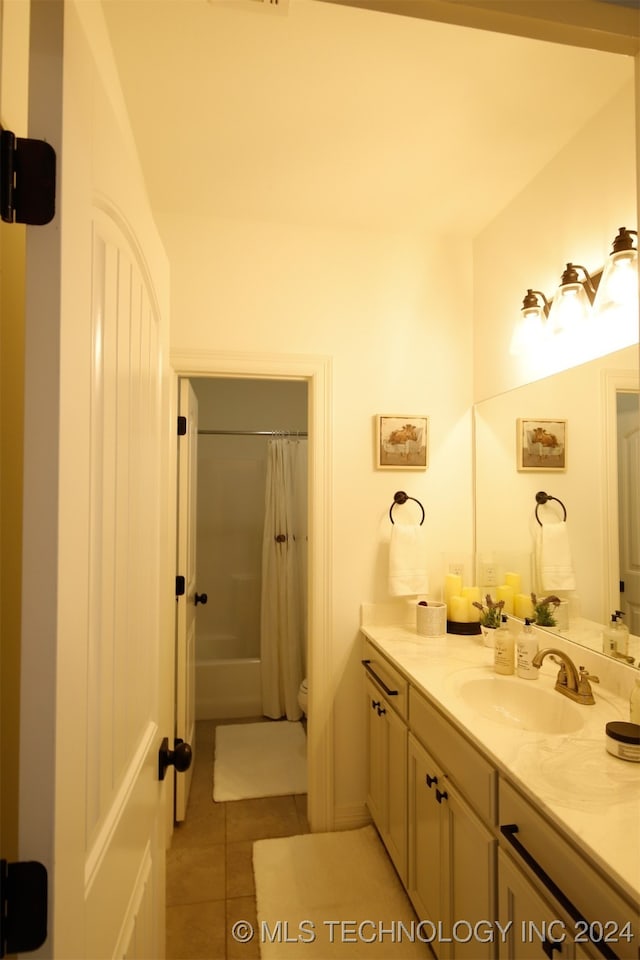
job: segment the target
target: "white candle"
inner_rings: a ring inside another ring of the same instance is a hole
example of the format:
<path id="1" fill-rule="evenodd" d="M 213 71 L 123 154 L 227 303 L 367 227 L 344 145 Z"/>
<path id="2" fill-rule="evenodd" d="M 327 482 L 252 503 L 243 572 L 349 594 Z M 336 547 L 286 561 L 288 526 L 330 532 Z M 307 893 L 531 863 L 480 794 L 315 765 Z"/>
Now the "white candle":
<path id="1" fill-rule="evenodd" d="M 503 611 L 502 609 L 503 614 L 513 614 L 514 610 L 514 591 L 512 586 L 504 584 L 497 587 L 497 601 L 503 600 L 504 602 Z"/>
<path id="2" fill-rule="evenodd" d="M 446 574 L 444 580 L 444 599 L 448 602 L 449 598 L 453 596 L 460 596 L 462 591 L 462 576 L 455 574 Z"/>
<path id="3" fill-rule="evenodd" d="M 481 602 L 481 592 L 480 587 L 475 586 L 473 587 L 463 587 L 461 593 L 462 596 L 467 598 L 469 602 L 468 618 L 470 622 L 479 621 L 482 612 L 477 608 L 473 606 L 473 601 Z"/>
<path id="4" fill-rule="evenodd" d="M 456 622 L 469 622 L 469 601 L 467 597 L 458 595 L 452 595 L 448 600 L 447 604 L 449 615 L 449 619 Z"/>
<path id="5" fill-rule="evenodd" d="M 514 598 L 514 610 L 515 616 L 524 619 L 533 617 L 533 604 L 529 595 L 522 593 L 517 593 Z"/>
<path id="6" fill-rule="evenodd" d="M 521 589 L 521 575 L 517 573 L 513 572 L 507 572 L 505 575 L 505 585 L 512 586 L 514 593 L 514 595 L 520 593 Z"/>

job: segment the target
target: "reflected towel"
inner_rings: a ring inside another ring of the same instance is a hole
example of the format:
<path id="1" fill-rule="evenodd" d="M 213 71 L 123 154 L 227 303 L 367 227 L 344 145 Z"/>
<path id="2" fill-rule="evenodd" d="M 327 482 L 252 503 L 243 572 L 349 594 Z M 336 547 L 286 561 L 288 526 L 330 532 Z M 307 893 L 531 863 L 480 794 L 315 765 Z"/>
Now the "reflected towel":
<path id="1" fill-rule="evenodd" d="M 428 593 L 427 552 L 425 530 L 423 526 L 403 524 L 394 524 L 391 531 L 389 561 L 389 591 L 391 595 L 398 596 L 424 594 Z"/>
<path id="2" fill-rule="evenodd" d="M 537 531 L 536 550 L 536 558 L 538 589 L 546 590 L 574 590 L 576 586 L 571 554 L 568 532 L 568 526 L 566 522 L 544 523 Z"/>

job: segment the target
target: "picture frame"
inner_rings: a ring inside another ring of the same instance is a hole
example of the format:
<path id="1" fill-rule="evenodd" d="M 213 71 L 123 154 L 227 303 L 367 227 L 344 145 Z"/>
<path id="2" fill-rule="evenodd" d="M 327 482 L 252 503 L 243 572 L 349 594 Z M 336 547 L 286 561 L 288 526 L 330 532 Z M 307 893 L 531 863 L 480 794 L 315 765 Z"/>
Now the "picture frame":
<path id="1" fill-rule="evenodd" d="M 567 470 L 567 437 L 568 421 L 564 419 L 526 418 L 518 418 L 516 422 L 517 434 L 517 469 L 521 472 L 561 472 Z"/>
<path id="2" fill-rule="evenodd" d="M 376 415 L 375 420 L 375 428 L 374 451 L 376 468 L 382 470 L 426 470 L 428 465 L 429 417 L 424 415 L 397 415 Z"/>

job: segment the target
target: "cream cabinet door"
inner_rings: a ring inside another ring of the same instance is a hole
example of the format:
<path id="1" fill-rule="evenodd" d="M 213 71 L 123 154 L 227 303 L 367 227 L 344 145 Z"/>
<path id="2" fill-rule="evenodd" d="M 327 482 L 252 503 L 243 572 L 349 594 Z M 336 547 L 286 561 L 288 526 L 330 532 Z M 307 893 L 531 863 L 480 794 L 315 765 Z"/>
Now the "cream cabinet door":
<path id="1" fill-rule="evenodd" d="M 407 729 L 403 720 L 398 716 L 373 682 L 367 678 L 366 685 L 366 707 L 368 719 L 368 780 L 367 803 L 370 813 L 402 881 L 406 883 L 407 845 Z"/>
<path id="2" fill-rule="evenodd" d="M 445 827 L 435 793 L 442 790 L 444 785 L 444 775 L 431 756 L 409 734 L 408 763 L 408 892 L 419 919 L 435 922 L 446 915 L 448 879 L 445 875 L 447 859 L 445 847 Z M 442 956 L 436 944 L 431 944 L 437 955 Z"/>
<path id="3" fill-rule="evenodd" d="M 441 803 L 442 815 L 446 820 L 446 871 L 449 877 L 448 900 L 448 916 L 450 921 L 452 942 L 449 956 L 459 960 L 492 960 L 496 955 L 495 943 L 489 925 L 497 913 L 496 894 L 497 840 L 450 784 L 446 788 L 446 796 Z"/>
<path id="4" fill-rule="evenodd" d="M 406 884 L 407 872 L 407 727 L 401 718 L 388 707 L 382 718 L 385 720 L 387 783 L 386 799 L 387 805 L 386 830 L 385 843 L 402 882 Z"/>
<path id="5" fill-rule="evenodd" d="M 500 928 L 507 932 L 500 945 L 499 957 L 503 960 L 541 960 L 545 958 L 571 958 L 575 955 L 573 945 L 569 938 L 564 921 L 560 918 L 557 911 L 547 902 L 503 851 L 498 852 L 499 875 L 498 894 Z M 589 957 L 588 953 L 578 953 L 577 957 Z"/>
<path id="6" fill-rule="evenodd" d="M 496 955 L 495 939 L 490 925 L 495 917 L 496 840 L 461 797 L 442 769 L 422 746 L 410 735 L 409 740 L 409 817 L 408 892 L 420 919 L 431 921 L 435 928 L 431 947 L 441 960 L 489 960 Z"/>

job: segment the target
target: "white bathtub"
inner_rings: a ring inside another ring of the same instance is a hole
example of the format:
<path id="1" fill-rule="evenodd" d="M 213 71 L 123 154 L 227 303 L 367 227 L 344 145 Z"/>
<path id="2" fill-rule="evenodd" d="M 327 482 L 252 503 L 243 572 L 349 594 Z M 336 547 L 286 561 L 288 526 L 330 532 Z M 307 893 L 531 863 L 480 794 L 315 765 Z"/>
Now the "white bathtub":
<path id="1" fill-rule="evenodd" d="M 261 659 L 221 659 L 196 661 L 196 719 L 215 719 L 257 717 L 262 716 Z"/>

